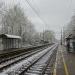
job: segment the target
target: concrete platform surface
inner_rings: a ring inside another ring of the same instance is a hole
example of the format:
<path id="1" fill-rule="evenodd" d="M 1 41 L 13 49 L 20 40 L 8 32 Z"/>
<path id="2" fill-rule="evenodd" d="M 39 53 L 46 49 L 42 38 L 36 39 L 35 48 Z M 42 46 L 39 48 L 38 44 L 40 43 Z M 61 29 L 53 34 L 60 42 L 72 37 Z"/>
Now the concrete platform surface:
<path id="1" fill-rule="evenodd" d="M 69 53 L 67 52 L 65 47 L 60 45 L 57 52 L 56 60 L 54 72 L 54 75 L 75 75 L 75 53 Z"/>

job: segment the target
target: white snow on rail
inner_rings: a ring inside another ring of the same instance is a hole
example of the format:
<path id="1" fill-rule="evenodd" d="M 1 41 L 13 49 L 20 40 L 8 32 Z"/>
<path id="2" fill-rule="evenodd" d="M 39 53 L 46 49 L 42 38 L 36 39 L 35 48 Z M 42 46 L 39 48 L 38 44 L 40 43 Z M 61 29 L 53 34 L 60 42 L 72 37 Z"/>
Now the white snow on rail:
<path id="1" fill-rule="evenodd" d="M 16 64 L 15 64 L 9 68 L 3 71 L 5 72 L 2 73 L 6 74 L 11 72 L 15 73 L 14 72 L 18 70 L 23 66 L 26 66 L 30 64 L 32 63 L 30 62 L 33 62 L 38 59 L 42 56 L 48 51 L 52 49 L 55 45 L 52 45 L 52 46 L 36 54 L 35 54 L 32 56 Z"/>

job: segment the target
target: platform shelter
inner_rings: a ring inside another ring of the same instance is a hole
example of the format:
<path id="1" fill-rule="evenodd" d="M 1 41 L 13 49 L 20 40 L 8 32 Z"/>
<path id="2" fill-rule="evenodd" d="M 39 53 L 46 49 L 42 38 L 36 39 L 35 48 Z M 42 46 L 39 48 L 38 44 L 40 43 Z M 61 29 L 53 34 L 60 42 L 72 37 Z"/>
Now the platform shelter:
<path id="1" fill-rule="evenodd" d="M 71 34 L 66 38 L 66 45 L 67 43 L 66 47 L 67 45 L 67 50 L 70 52 L 75 52 L 75 35 Z"/>
<path id="2" fill-rule="evenodd" d="M 16 48 L 21 48 L 21 37 L 19 36 L 6 34 L 0 34 L 0 50 L 3 50 Z"/>

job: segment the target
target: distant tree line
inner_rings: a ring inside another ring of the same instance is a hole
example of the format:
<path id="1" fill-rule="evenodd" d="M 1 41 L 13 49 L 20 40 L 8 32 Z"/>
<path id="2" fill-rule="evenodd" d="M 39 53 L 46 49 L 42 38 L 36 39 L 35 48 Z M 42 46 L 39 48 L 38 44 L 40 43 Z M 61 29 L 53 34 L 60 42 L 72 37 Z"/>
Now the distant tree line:
<path id="1" fill-rule="evenodd" d="M 14 5 L 14 6 L 10 8 L 6 11 L 5 12 L 4 11 L 5 7 L 3 10 L 2 8 L 0 12 L 2 13 L 2 14 L 0 14 L 2 16 L 1 19 L 1 23 L 0 21 L 1 25 L 1 29 L 0 33 L 2 34 L 6 34 L 17 35 L 22 37 L 22 43 L 24 44 L 28 44 L 35 45 L 41 43 L 42 40 L 46 41 L 51 42 L 55 39 L 54 33 L 51 31 L 47 30 L 44 32 L 40 32 L 42 33 L 37 32 L 34 28 L 34 25 L 32 23 L 27 17 L 23 11 L 23 9 L 18 5 Z M 3 13 L 4 12 L 4 13 L 3 15 Z"/>

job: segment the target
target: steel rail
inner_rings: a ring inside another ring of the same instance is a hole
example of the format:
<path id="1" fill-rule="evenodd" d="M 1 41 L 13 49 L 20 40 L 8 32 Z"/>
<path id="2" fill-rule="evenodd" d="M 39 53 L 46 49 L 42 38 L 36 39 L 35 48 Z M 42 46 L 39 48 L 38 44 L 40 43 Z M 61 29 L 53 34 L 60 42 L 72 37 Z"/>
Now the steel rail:
<path id="1" fill-rule="evenodd" d="M 0 56 L 0 64 L 11 59 L 13 59 L 22 55 L 30 51 L 32 51 L 36 49 L 40 49 L 38 48 L 42 47 L 40 48 L 47 47 L 47 45 L 45 45 L 41 46 L 31 47 L 30 48 L 22 49 L 25 51 L 19 54 L 17 52 L 17 55 L 10 57 L 6 58 L 2 58 L 2 60 Z M 8 54 L 7 52 L 6 54 Z M 4 55 L 3 53 L 2 55 Z M 22 50 L 21 49 L 21 51 L 22 51 Z M 11 50 L 11 52 L 12 52 L 12 51 Z"/>
<path id="2" fill-rule="evenodd" d="M 38 48 L 34 49 L 33 49 L 22 53 L 18 55 L 7 58 L 0 61 L 0 64 L 4 62 L 8 61 L 15 58 L 22 56 L 28 53 L 36 50 Z M 40 49 L 39 47 L 38 49 Z M 42 47 L 41 49 L 43 49 Z M 44 46 L 44 48 L 45 48 L 45 47 Z"/>
<path id="3" fill-rule="evenodd" d="M 50 51 L 47 51 L 46 53 L 39 58 L 33 62 L 26 68 L 24 69 L 26 70 L 24 70 L 19 74 L 16 75 L 24 75 L 25 71 L 26 73 L 29 68 L 30 70 L 30 66 L 31 67 L 35 64 L 45 55 Z M 44 69 L 43 67 L 43 72 L 42 70 L 41 75 L 43 75 L 45 69 L 47 65 L 46 65 Z M 53 48 L 52 46 L 51 50 Z M 47 63 L 48 65 L 48 60 Z M 50 57 L 50 59 L 51 59 L 51 58 Z"/>
<path id="4" fill-rule="evenodd" d="M 33 52 L 30 52 L 25 55 L 23 56 L 25 57 L 21 57 L 21 58 L 16 60 L 16 61 L 8 63 L 7 61 L 8 64 L 4 65 L 1 67 L 0 68 L 0 72 L 4 70 L 2 69 L 4 69 L 11 66 L 12 65 L 17 63 L 23 60 L 24 60 L 29 57 L 41 51 L 47 47 L 43 47 L 45 48 L 40 48 Z M 10 59 L 10 61 L 11 61 L 11 60 Z M 2 62 L 2 64 L 3 64 L 3 63 Z M 4 64 L 5 64 L 5 63 L 4 62 Z M 1 65 L 1 64 L 0 63 L 0 65 Z"/>

